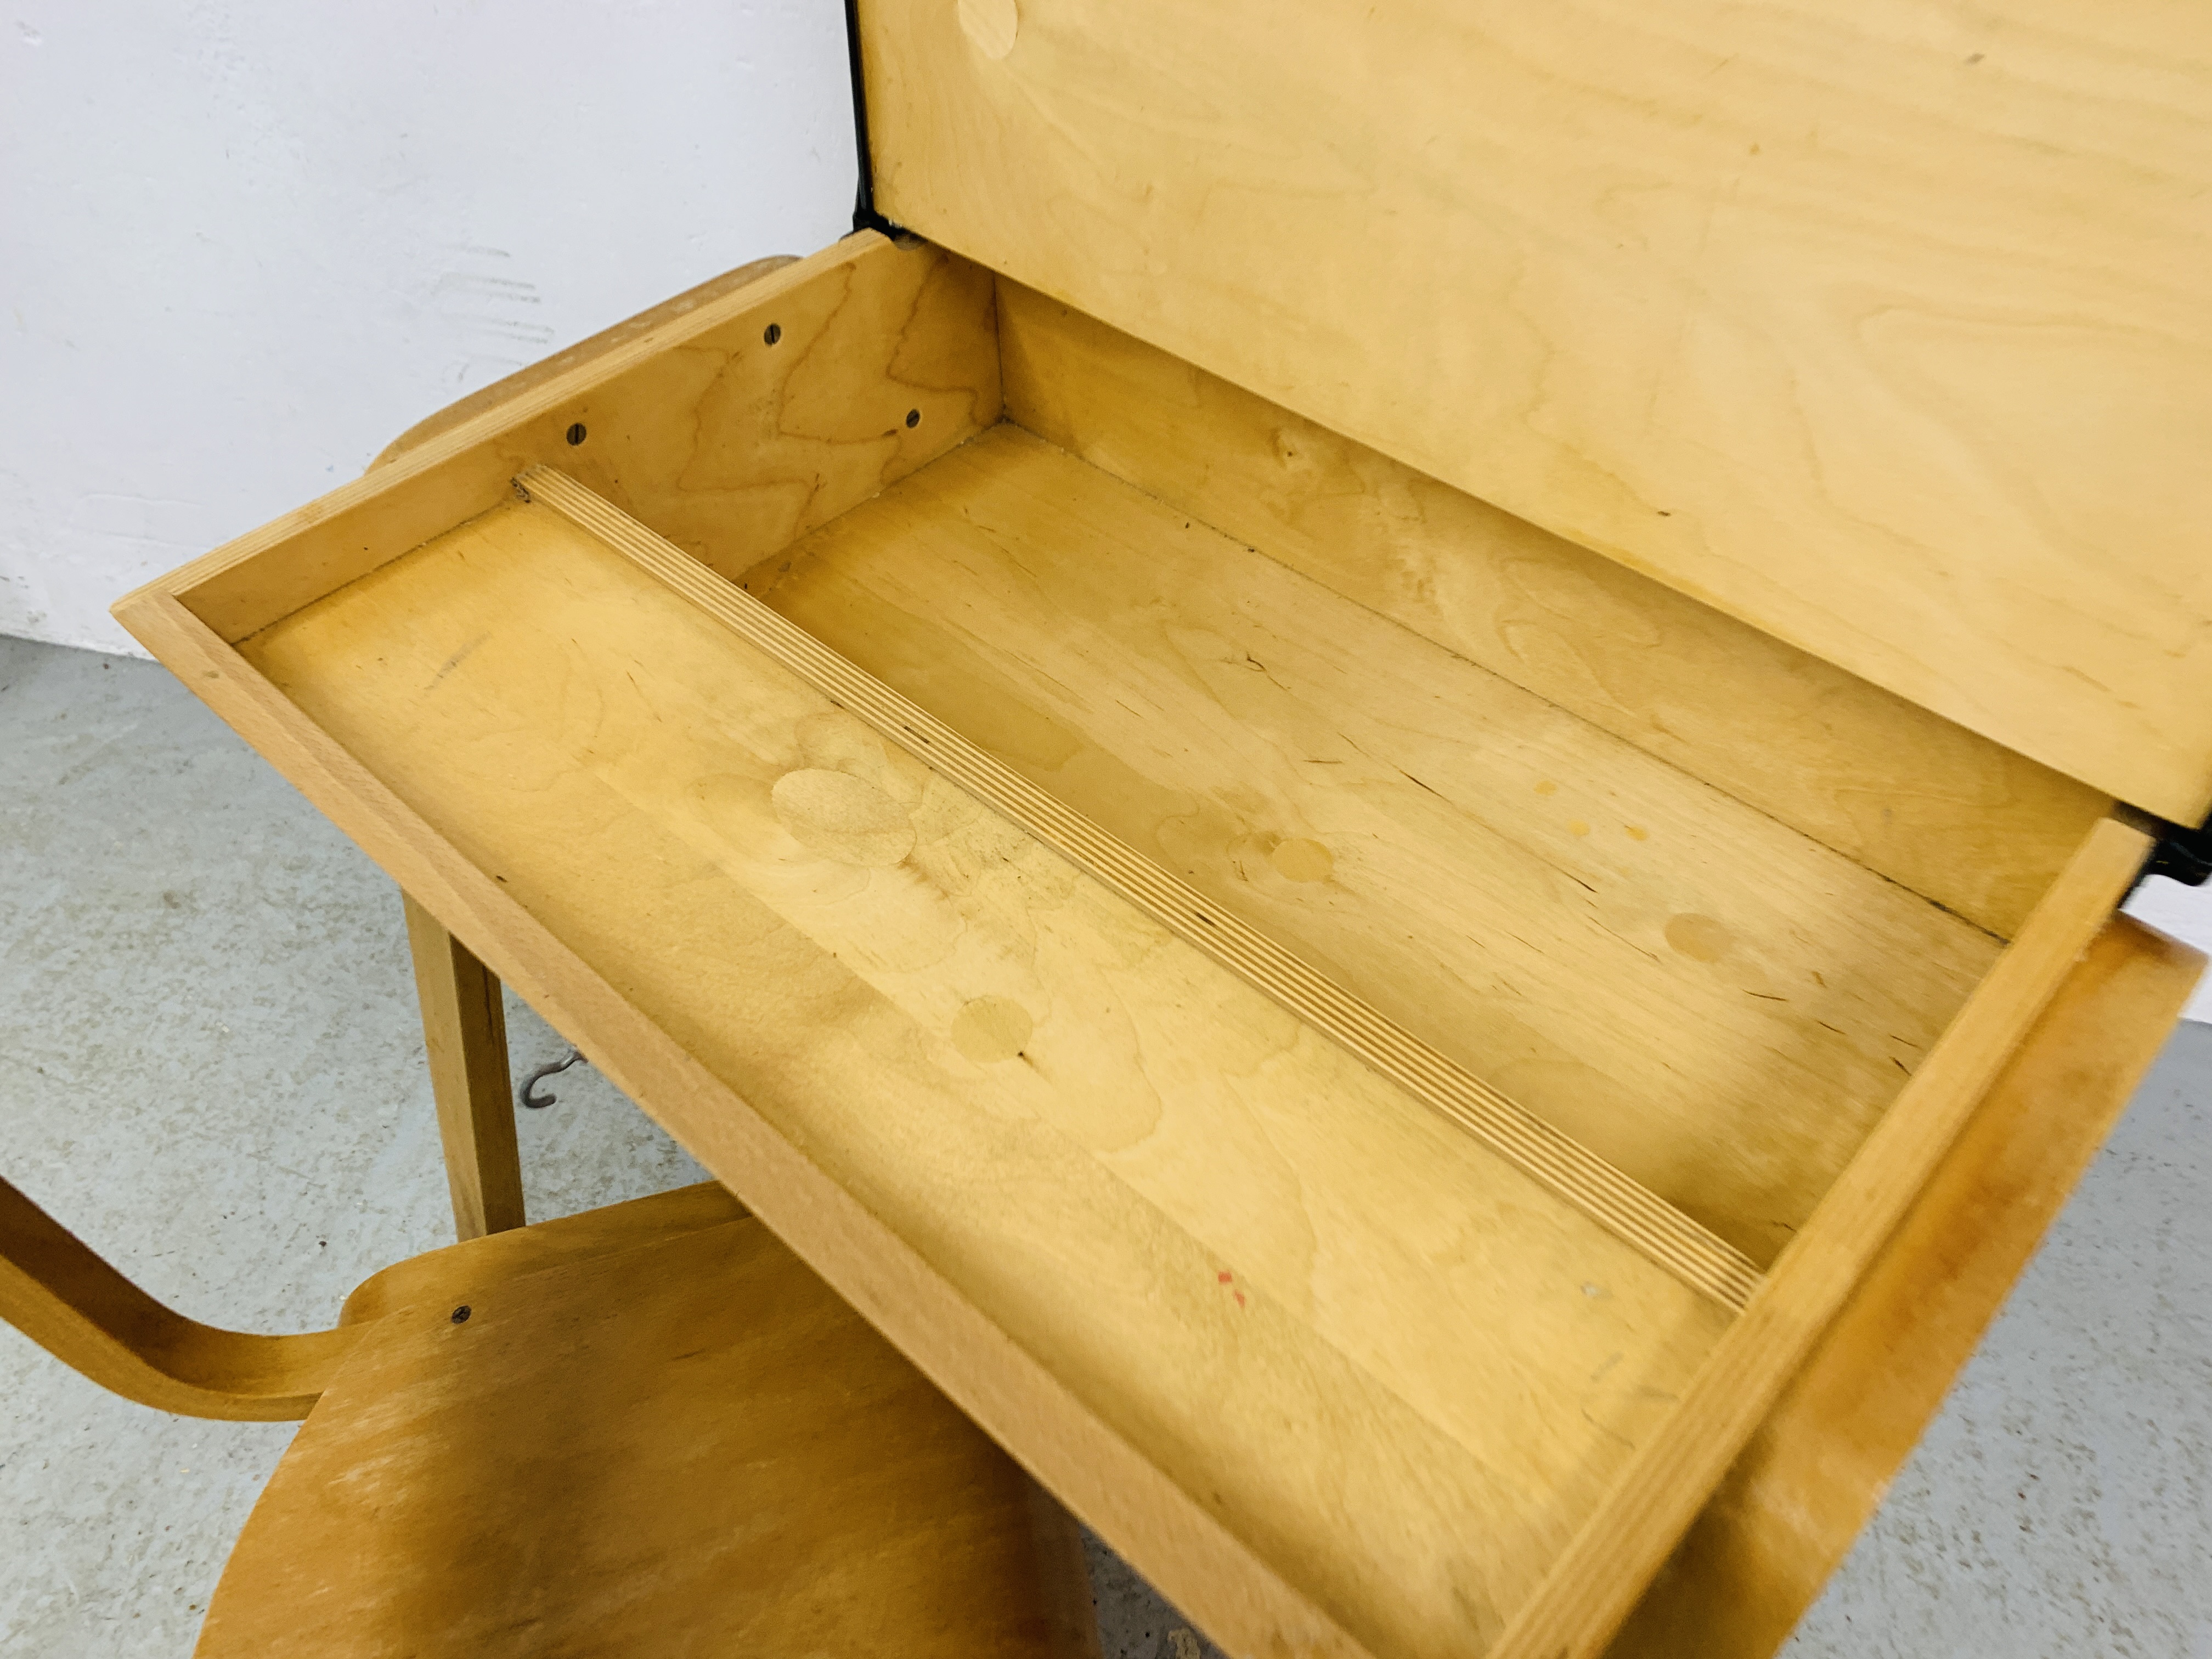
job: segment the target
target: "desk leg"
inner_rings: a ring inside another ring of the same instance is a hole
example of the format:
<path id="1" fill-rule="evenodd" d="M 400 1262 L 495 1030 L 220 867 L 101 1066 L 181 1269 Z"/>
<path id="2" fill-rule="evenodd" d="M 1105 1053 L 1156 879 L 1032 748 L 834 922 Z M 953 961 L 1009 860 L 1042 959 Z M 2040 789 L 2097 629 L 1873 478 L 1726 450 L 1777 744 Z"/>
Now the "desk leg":
<path id="1" fill-rule="evenodd" d="M 459 1239 L 465 1240 L 526 1224 L 500 983 L 496 978 L 427 910 L 403 894 L 432 1081 Z"/>

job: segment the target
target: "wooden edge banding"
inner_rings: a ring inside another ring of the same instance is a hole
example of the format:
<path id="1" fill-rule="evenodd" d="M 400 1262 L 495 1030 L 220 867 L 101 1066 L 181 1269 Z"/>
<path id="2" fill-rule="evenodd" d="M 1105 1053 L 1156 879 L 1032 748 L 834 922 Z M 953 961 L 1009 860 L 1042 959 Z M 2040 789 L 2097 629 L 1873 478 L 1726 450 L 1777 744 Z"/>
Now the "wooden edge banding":
<path id="1" fill-rule="evenodd" d="M 1363 1644 L 985 1315 L 928 1261 L 598 974 L 281 693 L 173 594 L 154 587 L 117 606 L 118 619 L 147 648 L 448 928 L 480 941 L 487 966 L 572 1041 L 585 1046 L 608 1079 L 638 1103 L 973 1419 L 1177 1605 L 1206 1607 L 1210 1633 L 1232 1652 L 1317 1659 L 1366 1659 Z"/>
<path id="2" fill-rule="evenodd" d="M 226 1420 L 293 1420 L 305 1418 L 349 1350 L 356 1332 L 336 1329 L 292 1335 L 255 1335 L 212 1328 L 185 1318 L 149 1296 L 10 1184 L 0 1180 L 0 1316 L 58 1359 L 100 1386 L 137 1403 L 184 1415 Z"/>
<path id="3" fill-rule="evenodd" d="M 1732 1310 L 1743 1309 L 1761 1281 L 1757 1267 L 1744 1255 L 1548 1123 L 1442 1054 L 1270 938 L 1254 929 L 755 599 L 557 470 L 539 465 L 517 477 L 517 490 L 572 521 L 1018 826 L 1128 901 L 1679 1278 Z"/>
<path id="4" fill-rule="evenodd" d="M 1740 1318 L 1723 1334 L 1661 1430 L 1636 1451 L 1600 1508 L 1575 1535 L 1528 1602 L 1516 1613 L 1489 1659 L 1584 1659 L 1601 1650 L 1887 1243 L 2027 1031 L 2125 895 L 2150 847 L 2148 836 L 2115 818 L 2105 818 L 2089 835 L 1778 1261 Z"/>

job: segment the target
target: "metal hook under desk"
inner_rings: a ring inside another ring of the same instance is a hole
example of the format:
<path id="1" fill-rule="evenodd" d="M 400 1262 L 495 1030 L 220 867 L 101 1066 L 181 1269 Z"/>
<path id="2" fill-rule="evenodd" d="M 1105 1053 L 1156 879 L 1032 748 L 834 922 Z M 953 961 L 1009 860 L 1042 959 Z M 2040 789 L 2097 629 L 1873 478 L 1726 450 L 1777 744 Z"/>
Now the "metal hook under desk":
<path id="1" fill-rule="evenodd" d="M 538 1067 L 526 1078 L 518 1094 L 521 1106 L 541 1110 L 556 1103 L 557 1097 L 549 1093 L 536 1093 L 536 1085 L 544 1079 L 566 1070 L 584 1060 L 580 1049 L 572 1048 L 566 1058 Z"/>

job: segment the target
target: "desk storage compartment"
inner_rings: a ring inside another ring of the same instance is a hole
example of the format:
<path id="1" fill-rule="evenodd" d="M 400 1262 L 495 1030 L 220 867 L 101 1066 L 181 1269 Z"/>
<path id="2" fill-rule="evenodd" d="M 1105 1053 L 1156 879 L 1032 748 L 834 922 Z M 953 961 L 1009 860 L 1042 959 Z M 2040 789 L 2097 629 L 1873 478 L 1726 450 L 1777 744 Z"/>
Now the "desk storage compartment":
<path id="1" fill-rule="evenodd" d="M 951 253 L 873 234 L 647 318 L 433 428 L 360 482 L 124 603 L 131 629 L 1108 1539 L 1238 1652 L 1595 1652 L 1702 1510 L 1620 1650 L 1768 1649 L 1837 1559 L 2187 990 L 2191 957 L 2107 922 L 2149 843 L 2092 789 Z M 1936 1317 L 1912 1298 L 1929 1279 L 1963 1288 Z"/>

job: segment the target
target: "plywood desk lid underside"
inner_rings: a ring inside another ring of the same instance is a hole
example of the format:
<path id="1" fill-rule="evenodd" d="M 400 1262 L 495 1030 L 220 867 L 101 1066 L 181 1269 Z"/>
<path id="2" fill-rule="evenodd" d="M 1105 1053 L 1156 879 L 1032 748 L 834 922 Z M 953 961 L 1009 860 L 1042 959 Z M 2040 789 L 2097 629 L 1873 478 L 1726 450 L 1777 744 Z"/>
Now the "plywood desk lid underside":
<path id="1" fill-rule="evenodd" d="M 2200 546 L 2212 499 L 2212 12 L 2047 3 L 1972 16 L 1923 0 L 1871 10 L 1840 3 L 1513 7 L 1317 1 L 1291 14 L 1248 0 L 1198 9 L 1133 0 L 862 0 L 858 9 L 878 208 L 899 223 L 1303 414 L 1694 595 L 2046 764 L 2166 817 L 2197 822 L 2212 802 L 2212 566 Z"/>

